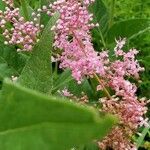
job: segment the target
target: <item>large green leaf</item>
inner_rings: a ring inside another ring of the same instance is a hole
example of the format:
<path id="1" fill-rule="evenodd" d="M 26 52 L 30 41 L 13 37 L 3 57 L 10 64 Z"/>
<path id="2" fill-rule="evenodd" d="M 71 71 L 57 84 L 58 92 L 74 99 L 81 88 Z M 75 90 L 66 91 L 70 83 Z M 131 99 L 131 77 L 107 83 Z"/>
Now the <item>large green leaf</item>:
<path id="1" fill-rule="evenodd" d="M 52 85 L 52 77 L 51 58 L 51 53 L 53 42 L 53 34 L 51 30 L 51 28 L 55 23 L 58 18 L 59 15 L 57 14 L 51 18 L 42 35 L 40 40 L 34 48 L 33 51 L 31 58 L 30 58 L 22 72 L 21 77 L 20 75 L 19 81 L 21 84 L 32 89 L 34 89 L 42 92 L 49 93 L 51 89 Z"/>
<path id="2" fill-rule="evenodd" d="M 150 20 L 148 19 L 130 19 L 132 20 L 127 20 L 118 22 L 112 26 L 108 32 L 107 37 L 107 41 L 109 44 L 115 41 L 115 37 L 117 40 L 119 37 L 123 37 L 121 38 L 126 37 L 128 39 L 132 37 L 134 37 L 134 35 L 137 35 L 143 31 L 147 31 L 145 30 L 148 29 L 150 26 Z"/>
<path id="3" fill-rule="evenodd" d="M 67 150 L 71 147 L 84 144 L 96 139 L 100 139 L 108 133 L 112 126 L 116 121 L 113 117 L 109 115 L 101 116 L 93 109 L 87 106 L 81 106 L 63 99 L 53 97 L 49 97 L 21 86 L 13 83 L 5 79 L 2 96 L 0 100 L 0 149 L 5 150 L 58 150 Z"/>

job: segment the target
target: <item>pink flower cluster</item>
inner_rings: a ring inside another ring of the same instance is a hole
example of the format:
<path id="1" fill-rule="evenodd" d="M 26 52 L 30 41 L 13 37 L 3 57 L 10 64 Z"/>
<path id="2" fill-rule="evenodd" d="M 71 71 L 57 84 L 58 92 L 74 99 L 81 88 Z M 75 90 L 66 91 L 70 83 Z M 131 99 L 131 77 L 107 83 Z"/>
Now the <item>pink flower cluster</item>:
<path id="1" fill-rule="evenodd" d="M 106 68 L 107 76 L 106 74 L 105 79 L 107 79 L 107 85 L 111 87 L 114 91 L 115 90 L 117 96 L 121 96 L 125 98 L 123 99 L 133 98 L 135 94 L 137 89 L 135 84 L 132 84 L 129 80 L 125 80 L 128 78 L 132 78 L 130 77 L 137 79 L 139 78 L 139 73 L 140 71 L 144 71 L 144 68 L 140 67 L 139 63 L 138 62 L 135 58 L 135 57 L 138 52 L 136 49 L 131 49 L 127 52 L 124 52 L 122 49 L 125 43 L 125 39 L 117 41 L 117 45 L 114 50 L 117 60 L 113 61 L 114 62 L 109 61 L 108 67 L 104 67 Z"/>
<path id="2" fill-rule="evenodd" d="M 137 50 L 133 49 L 129 50 L 128 52 L 124 52 L 122 49 L 125 43 L 125 39 L 121 40 L 118 40 L 116 46 L 114 50 L 115 54 L 117 60 L 108 63 L 105 71 L 107 72 L 105 76 L 103 77 L 102 77 L 104 85 L 112 89 L 115 93 L 115 97 L 112 97 L 108 99 L 107 98 L 103 98 L 99 101 L 102 105 L 102 111 L 111 113 L 112 114 L 116 115 L 119 117 L 120 121 L 119 125 L 113 129 L 111 133 L 106 136 L 102 142 L 99 142 L 99 146 L 103 149 L 110 147 L 116 150 L 134 150 L 136 149 L 134 145 L 131 141 L 131 137 L 137 132 L 138 128 L 142 126 L 143 125 L 147 126 L 147 120 L 149 119 L 144 119 L 144 115 L 146 114 L 147 110 L 146 103 L 147 105 L 146 99 L 144 99 L 138 100 L 137 96 L 136 95 L 137 88 L 135 84 L 129 81 L 131 80 L 128 79 L 133 78 L 138 79 L 139 77 L 139 72 L 144 70 L 139 64 L 135 57 L 138 52 Z"/>
<path id="3" fill-rule="evenodd" d="M 37 40 L 38 33 L 40 32 L 40 26 L 38 23 L 30 21 L 25 21 L 24 17 L 22 17 L 20 16 L 20 12 L 19 8 L 14 8 L 12 0 L 6 1 L 7 0 L 3 0 L 6 4 L 7 6 L 4 11 L 0 11 L 0 27 L 2 28 L 3 34 L 5 38 L 6 39 L 5 44 L 9 44 L 16 45 L 19 47 L 18 50 L 23 50 L 28 51 L 32 50 L 33 46 Z M 37 20 L 37 18 L 34 18 L 34 20 Z"/>
<path id="4" fill-rule="evenodd" d="M 114 150 L 137 150 L 136 146 L 129 141 L 128 139 L 132 137 L 131 136 L 133 132 L 130 130 L 125 129 L 127 128 L 123 129 L 125 128 L 121 128 L 117 126 L 118 127 L 112 128 L 114 129 L 110 132 L 112 133 L 107 134 L 109 135 L 105 137 L 102 142 L 100 142 L 102 141 L 98 142 L 98 144 L 101 150 L 107 150 L 105 149 L 110 148 Z"/>
<path id="5" fill-rule="evenodd" d="M 57 22 L 56 26 L 51 27 L 53 28 L 51 29 L 55 31 L 55 41 L 54 46 L 58 48 L 63 50 L 62 54 L 60 58 L 61 63 L 60 66 L 62 68 L 70 68 L 72 72 L 72 76 L 79 82 L 80 84 L 84 76 L 93 76 L 93 73 L 103 74 L 104 75 L 105 74 L 104 69 L 104 67 L 100 56 L 98 56 L 98 53 L 94 51 L 93 46 L 91 42 L 91 37 L 89 33 L 90 29 L 97 25 L 95 25 L 89 22 L 93 21 L 92 14 L 89 14 L 87 8 L 90 3 L 94 1 L 92 0 L 84 0 L 81 2 L 74 0 L 59 0 L 51 4 L 50 4 L 48 9 L 45 5 L 43 8 L 44 11 L 47 11 L 47 14 L 52 14 L 57 11 L 60 13 L 60 18 Z"/>
<path id="6" fill-rule="evenodd" d="M 137 132 L 137 129 L 143 125 L 147 126 L 147 119 L 145 119 L 142 117 L 146 114 L 147 110 L 146 103 L 147 105 L 146 99 L 139 99 L 141 100 L 134 99 L 130 99 L 124 100 L 114 96 L 111 100 L 110 100 L 106 98 L 101 98 L 100 100 L 100 104 L 102 104 L 102 108 L 101 111 L 113 114 L 117 116 L 120 120 L 118 126 L 114 127 L 112 130 L 102 141 L 98 142 L 99 145 L 102 150 L 104 150 L 108 147 L 110 147 L 116 150 L 136 150 L 136 147 L 131 139 L 133 135 Z"/>
<path id="7" fill-rule="evenodd" d="M 45 11 L 49 15 L 53 15 L 57 10 L 60 14 L 60 17 L 57 22 L 55 26 L 52 27 L 52 30 L 55 31 L 55 39 L 54 46 L 62 50 L 62 54 L 60 58 L 61 63 L 60 66 L 62 68 L 68 68 L 72 71 L 72 75 L 80 84 L 85 76 L 90 77 L 96 77 L 100 84 L 97 86 L 97 90 L 102 90 L 106 93 L 108 98 L 102 98 L 100 102 L 101 102 L 102 106 L 101 111 L 113 114 L 118 116 L 120 120 L 119 125 L 113 129 L 111 133 L 106 136 L 103 141 L 99 142 L 100 148 L 105 149 L 108 147 L 112 148 L 116 150 L 134 150 L 136 149 L 134 145 L 131 140 L 132 135 L 137 132 L 139 126 L 146 125 L 147 119 L 145 121 L 144 117 L 143 117 L 147 110 L 145 101 L 139 101 L 136 95 L 137 88 L 135 84 L 130 82 L 131 78 L 139 79 L 139 72 L 145 69 L 141 68 L 138 62 L 135 58 L 138 51 L 134 49 L 130 49 L 129 52 L 124 52 L 122 49 L 125 43 L 125 39 L 116 41 L 117 44 L 114 50 L 116 61 L 111 62 L 109 58 L 108 51 L 104 51 L 99 53 L 94 50 L 93 45 L 91 41 L 90 29 L 97 26 L 90 22 L 93 20 L 92 15 L 88 11 L 88 6 L 95 0 L 84 0 L 80 1 L 74 0 L 57 0 L 57 1 L 47 7 L 48 6 L 43 6 L 42 10 L 40 9 L 39 11 Z M 68 97 L 73 96 L 68 90 L 64 90 L 62 94 Z M 115 98 L 108 93 L 107 87 L 112 89 L 115 94 Z"/>

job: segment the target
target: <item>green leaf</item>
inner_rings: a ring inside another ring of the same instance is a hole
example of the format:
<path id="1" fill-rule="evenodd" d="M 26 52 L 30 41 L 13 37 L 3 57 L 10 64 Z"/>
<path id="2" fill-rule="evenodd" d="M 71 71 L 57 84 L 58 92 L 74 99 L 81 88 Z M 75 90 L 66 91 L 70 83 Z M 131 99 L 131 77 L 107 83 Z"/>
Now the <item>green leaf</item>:
<path id="1" fill-rule="evenodd" d="M 108 28 L 109 18 L 109 14 L 108 10 L 102 0 L 95 0 L 95 2 L 91 4 L 91 6 L 89 8 L 90 12 L 92 12 L 94 16 L 94 21 L 95 23 L 99 23 L 100 25 L 100 27 L 98 29 L 102 31 L 103 33 L 106 32 L 107 28 Z"/>
<path id="2" fill-rule="evenodd" d="M 141 137 L 140 135 L 136 142 L 137 146 L 138 149 L 142 144 L 142 142 L 143 142 L 146 135 L 149 131 L 150 129 L 150 120 L 149 122 L 149 126 L 144 128 L 141 134 Z"/>
<path id="3" fill-rule="evenodd" d="M 96 142 L 94 143 L 89 143 L 83 147 L 85 148 L 81 150 L 99 150 L 98 144 Z"/>
<path id="4" fill-rule="evenodd" d="M 59 98 L 51 97 L 46 96 L 30 89 L 25 88 L 17 84 L 15 84 L 7 80 L 6 79 L 4 83 L 2 97 L 0 101 L 0 149 L 7 150 L 42 150 L 66 150 L 74 146 L 85 144 L 93 140 L 103 138 L 108 132 L 111 128 L 114 123 L 116 123 L 116 119 L 110 115 L 100 116 L 93 108 L 86 106 L 76 104 Z"/>
<path id="5" fill-rule="evenodd" d="M 29 8 L 28 10 L 29 5 L 27 1 L 25 0 L 20 0 L 22 10 L 24 18 L 25 18 L 25 20 L 29 21 L 30 18 L 29 13 Z"/>
<path id="6" fill-rule="evenodd" d="M 78 97 L 84 96 L 82 94 L 82 93 L 86 94 L 88 96 L 89 100 L 97 99 L 96 98 L 94 94 L 94 92 L 89 82 L 87 82 L 89 81 L 85 79 L 81 84 L 78 84 L 73 78 L 71 74 L 71 71 L 70 70 L 66 70 L 61 74 L 59 75 L 57 79 L 52 79 L 56 82 L 53 83 L 52 94 L 57 94 L 59 93 L 55 93 L 59 91 L 58 90 L 60 91 L 66 88 L 74 95 Z M 60 95 L 60 93 L 58 94 Z"/>
<path id="7" fill-rule="evenodd" d="M 32 55 L 26 65 L 22 72 L 22 73 L 19 79 L 19 82 L 23 85 L 32 89 L 47 93 L 51 93 L 50 92 L 52 85 L 52 77 L 51 58 L 51 53 L 53 41 L 53 34 L 51 30 L 51 28 L 55 23 L 58 18 L 58 13 L 51 18 L 42 35 L 40 40 L 34 48 L 33 51 Z"/>
<path id="8" fill-rule="evenodd" d="M 60 74 L 53 84 L 52 93 L 58 92 L 56 91 L 59 90 L 65 87 L 69 82 L 73 80 L 72 76 L 71 75 L 71 71 L 70 70 L 66 70 L 61 74 Z"/>
<path id="9" fill-rule="evenodd" d="M 47 5 L 54 2 L 56 0 L 41 0 L 41 5 Z"/>
<path id="10" fill-rule="evenodd" d="M 1 0 L 0 3 L 0 10 L 4 10 L 5 9 L 5 5 L 3 1 Z"/>
<path id="11" fill-rule="evenodd" d="M 27 56 L 17 52 L 14 46 L 6 45 L 4 44 L 4 40 L 1 34 L 0 37 L 0 56 L 2 60 L 3 58 L 3 60 L 7 66 L 11 69 L 15 70 L 16 74 L 19 74 L 22 70 L 25 64 L 28 57 Z"/>
<path id="12" fill-rule="evenodd" d="M 95 45 L 97 45 L 98 48 L 96 49 L 99 50 L 99 48 L 103 45 L 104 48 L 106 48 L 106 44 L 104 38 L 105 35 L 108 30 L 109 20 L 109 15 L 110 17 L 108 10 L 102 0 L 95 0 L 95 2 L 91 4 L 91 6 L 89 8 L 90 12 L 92 13 L 94 17 L 94 21 L 95 23 L 99 23 L 100 26 L 96 28 L 92 29 L 93 37 L 93 41 Z"/>
<path id="13" fill-rule="evenodd" d="M 16 73 L 16 72 L 13 68 L 9 67 L 6 61 L 1 57 L 0 58 L 0 80 L 1 82 L 4 78 L 9 77 L 10 77 Z"/>
<path id="14" fill-rule="evenodd" d="M 40 19 L 41 23 L 41 24 L 46 25 L 47 25 L 47 24 L 49 20 L 50 16 L 45 13 L 41 13 L 41 21 Z M 56 0 L 40 0 L 40 5 L 41 7 L 45 6 L 49 6 L 49 4 L 54 2 Z"/>
<path id="15" fill-rule="evenodd" d="M 31 6 L 28 6 L 30 5 L 26 2 L 27 3 L 26 6 L 27 8 L 23 8 L 21 5 L 20 10 L 20 15 L 24 17 L 24 19 L 25 17 L 27 21 L 33 21 L 34 20 L 34 16 L 33 18 L 32 14 L 34 11 Z M 25 15 L 25 11 L 24 13 L 25 9 L 28 9 L 26 10 L 27 12 Z M 26 17 L 23 16 L 27 15 L 26 16 Z"/>
<path id="16" fill-rule="evenodd" d="M 123 37 L 121 38 L 126 37 L 128 39 L 134 36 L 135 35 L 136 35 L 140 32 L 141 32 L 147 28 L 150 27 L 150 20 L 148 19 L 130 19 L 132 20 L 127 20 L 118 22 L 113 25 L 108 32 L 106 39 L 107 37 L 107 43 L 109 43 L 109 44 L 115 41 L 115 37 L 117 40 L 119 37 Z"/>
<path id="17" fill-rule="evenodd" d="M 86 79 L 80 84 L 79 84 L 74 80 L 70 81 L 66 86 L 66 87 L 70 92 L 78 97 L 84 96 L 82 94 L 82 93 L 86 94 L 88 96 L 89 100 L 92 100 L 92 102 L 94 98 L 95 99 L 94 91 L 93 90 L 87 79 Z"/>

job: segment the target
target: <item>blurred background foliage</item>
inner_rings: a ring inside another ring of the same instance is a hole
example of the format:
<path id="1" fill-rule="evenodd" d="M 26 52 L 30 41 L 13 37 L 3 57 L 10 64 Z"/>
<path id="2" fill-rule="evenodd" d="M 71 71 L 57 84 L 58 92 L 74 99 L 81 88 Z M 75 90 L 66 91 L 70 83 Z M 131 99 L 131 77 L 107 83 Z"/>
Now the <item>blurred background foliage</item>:
<path id="1" fill-rule="evenodd" d="M 113 3 L 115 3 L 114 11 L 115 9 L 114 16 L 115 21 L 118 21 L 126 19 L 143 18 L 149 18 L 150 16 L 150 1 L 148 0 L 131 0 L 133 1 L 127 0 L 104 0 L 105 5 L 109 8 L 110 8 L 111 3 L 115 2 Z"/>

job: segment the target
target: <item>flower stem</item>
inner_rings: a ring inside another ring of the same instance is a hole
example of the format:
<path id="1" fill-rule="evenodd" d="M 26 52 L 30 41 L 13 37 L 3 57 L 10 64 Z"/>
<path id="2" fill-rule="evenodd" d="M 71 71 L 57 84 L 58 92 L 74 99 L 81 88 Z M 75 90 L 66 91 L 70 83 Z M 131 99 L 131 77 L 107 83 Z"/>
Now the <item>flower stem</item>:
<path id="1" fill-rule="evenodd" d="M 99 28 L 98 31 L 100 35 L 101 39 L 101 42 L 106 50 L 107 47 L 106 46 L 106 43 L 103 36 L 102 32 Z"/>
<path id="2" fill-rule="evenodd" d="M 103 89 L 103 90 L 109 99 L 112 99 L 110 94 L 106 88 L 105 87 L 103 83 L 100 79 L 97 74 L 94 73 L 94 76 L 102 87 Z"/>

